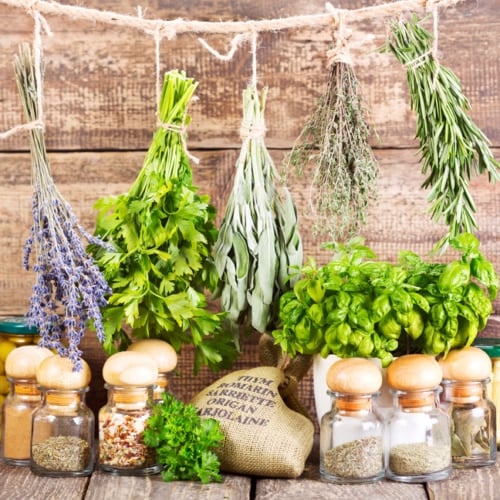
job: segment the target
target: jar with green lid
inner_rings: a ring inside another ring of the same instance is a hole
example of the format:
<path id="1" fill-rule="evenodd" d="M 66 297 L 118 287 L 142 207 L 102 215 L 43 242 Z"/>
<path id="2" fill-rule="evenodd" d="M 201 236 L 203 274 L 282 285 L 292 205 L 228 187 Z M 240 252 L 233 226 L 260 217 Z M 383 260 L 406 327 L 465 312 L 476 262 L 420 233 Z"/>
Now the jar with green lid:
<path id="1" fill-rule="evenodd" d="M 11 342 L 17 346 L 26 345 L 33 345 L 38 344 L 39 339 L 40 339 L 38 330 L 36 327 L 28 325 L 27 318 L 23 316 L 14 316 L 10 317 L 0 318 L 0 342 L 5 341 Z"/>
<path id="2" fill-rule="evenodd" d="M 492 338 L 477 338 L 473 345 L 487 353 L 491 360 L 492 364 L 492 372 L 490 376 L 490 382 L 487 387 L 487 393 L 488 397 L 494 404 L 496 408 L 496 419 L 497 437 L 496 435 L 497 448 L 500 448 L 500 366 L 500 339 Z"/>

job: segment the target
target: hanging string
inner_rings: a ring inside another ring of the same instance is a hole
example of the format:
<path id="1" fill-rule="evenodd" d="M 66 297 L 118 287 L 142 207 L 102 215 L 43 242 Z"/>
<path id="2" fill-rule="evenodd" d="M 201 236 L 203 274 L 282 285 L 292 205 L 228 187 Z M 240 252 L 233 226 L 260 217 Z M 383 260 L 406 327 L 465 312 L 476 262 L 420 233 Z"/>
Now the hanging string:
<path id="1" fill-rule="evenodd" d="M 437 63 L 438 8 L 452 6 L 465 0 L 401 0 L 394 2 L 351 10 L 334 8 L 330 3 L 326 3 L 327 14 L 308 15 L 257 21 L 224 21 L 220 22 L 198 21 L 190 21 L 179 19 L 167 21 L 159 19 L 144 19 L 142 9 L 138 7 L 136 16 L 122 14 L 72 5 L 64 5 L 54 1 L 47 2 L 42 0 L 0 0 L 0 4 L 26 9 L 33 17 L 35 24 L 34 55 L 37 85 L 41 88 L 43 84 L 42 65 L 42 43 L 41 34 L 42 28 L 48 35 L 52 35 L 50 28 L 42 13 L 67 16 L 74 19 L 98 22 L 141 30 L 155 39 L 156 91 L 157 102 L 159 102 L 161 90 L 160 57 L 160 46 L 163 38 L 172 39 L 179 33 L 238 33 L 231 41 L 229 52 L 221 54 L 214 49 L 203 39 L 199 38 L 200 44 L 213 55 L 222 60 L 231 60 L 240 44 L 251 35 L 252 43 L 256 45 L 258 32 L 326 25 L 331 22 L 333 12 L 341 18 L 369 19 L 384 16 L 393 16 L 404 11 L 434 8 L 434 32 L 435 36 L 433 52 Z M 43 126 L 43 92 L 39 92 L 40 121 L 16 126 L 0 134 L 0 139 L 4 139 L 19 132 Z M 252 47 L 252 82 L 257 85 L 256 56 L 256 48 Z M 343 51 L 337 46 L 335 57 L 345 60 L 349 57 L 347 50 Z"/>
<path id="2" fill-rule="evenodd" d="M 44 14 L 63 15 L 71 18 L 132 28 L 146 32 L 154 32 L 159 23 L 171 39 L 177 34 L 186 33 L 247 33 L 251 24 L 259 32 L 327 25 L 331 22 L 331 17 L 330 13 L 324 14 L 302 15 L 283 18 L 254 21 L 193 21 L 181 19 L 168 20 L 152 19 L 144 19 L 142 15 L 136 16 L 72 5 L 61 4 L 56 1 L 30 0 L 0 0 L 0 4 L 26 9 L 34 9 Z M 341 9 L 350 19 L 363 20 L 386 16 L 391 17 L 407 11 L 419 11 L 429 3 L 438 7 L 449 7 L 465 1 L 463 0 L 401 0 L 357 9 Z"/>

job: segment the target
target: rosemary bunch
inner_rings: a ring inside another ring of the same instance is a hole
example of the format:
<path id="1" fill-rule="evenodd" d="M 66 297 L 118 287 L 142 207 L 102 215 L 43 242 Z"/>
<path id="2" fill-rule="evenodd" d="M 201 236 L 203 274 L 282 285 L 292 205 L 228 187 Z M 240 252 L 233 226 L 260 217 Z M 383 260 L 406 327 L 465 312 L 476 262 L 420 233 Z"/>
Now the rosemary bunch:
<path id="1" fill-rule="evenodd" d="M 418 138 L 422 160 L 422 172 L 427 176 L 421 186 L 429 189 L 428 198 L 432 218 L 435 222 L 444 221 L 448 227 L 448 233 L 435 245 L 435 251 L 447 249 L 451 239 L 464 232 L 472 233 L 478 227 L 475 217 L 476 208 L 469 187 L 469 182 L 474 174 L 479 175 L 487 172 L 490 183 L 500 180 L 500 164 L 494 158 L 489 147 L 489 141 L 469 116 L 470 104 L 463 92 L 459 79 L 450 69 L 438 63 L 431 51 L 432 35 L 419 25 L 419 19 L 415 16 L 407 21 L 400 20 L 394 21 L 391 26 L 391 37 L 387 42 L 386 50 L 392 52 L 399 62 L 406 67 L 411 106 L 417 116 L 416 137 Z"/>
<path id="2" fill-rule="evenodd" d="M 71 358 L 77 370 L 81 367 L 81 352 L 79 345 L 87 324 L 93 325 L 99 340 L 103 342 L 104 332 L 100 308 L 106 304 L 106 296 L 110 291 L 108 284 L 91 257 L 86 253 L 82 240 L 101 246 L 102 242 L 85 231 L 78 221 L 70 206 L 58 190 L 52 178 L 44 140 L 44 132 L 40 127 L 30 130 L 30 142 L 32 161 L 32 175 L 33 191 L 32 204 L 33 224 L 24 248 L 24 267 L 28 270 L 31 255 L 34 251 L 36 261 L 32 267 L 36 274 L 36 279 L 27 316 L 31 324 L 38 328 L 41 338 L 40 345 L 57 350 L 60 355 Z M 29 45 L 23 44 L 15 61 L 15 70 L 17 83 L 25 113 L 29 121 L 39 120 L 38 97 L 40 90 L 37 86 L 34 66 Z"/>
<path id="3" fill-rule="evenodd" d="M 312 167 L 311 195 L 310 200 L 314 234 L 327 234 L 335 240 L 355 235 L 366 220 L 366 211 L 370 200 L 376 196 L 377 164 L 368 141 L 369 135 L 369 128 L 363 114 L 361 98 L 357 91 L 359 83 L 351 64 L 340 61 L 332 63 L 325 93 L 320 98 L 317 106 L 298 137 L 287 159 L 288 165 L 294 167 L 297 175 L 302 176 L 307 168 Z"/>
<path id="4" fill-rule="evenodd" d="M 264 116 L 266 88 L 260 99 L 255 85 L 248 85 L 243 94 L 242 148 L 236 164 L 236 171 L 233 188 L 229 199 L 214 250 L 215 262 L 220 279 L 219 293 L 223 310 L 227 313 L 227 322 L 237 340 L 240 325 L 250 326 L 262 333 L 275 326 L 279 296 L 293 285 L 293 279 L 289 279 L 290 269 L 302 265 L 302 244 L 297 225 L 297 212 L 290 194 L 285 188 L 281 193 L 275 184 L 277 175 L 273 161 L 265 145 L 264 138 L 265 127 Z"/>
<path id="5" fill-rule="evenodd" d="M 108 304 L 103 310 L 105 329 L 104 349 L 110 353 L 127 348 L 134 338 L 159 338 L 167 341 L 179 352 L 184 344 L 194 346 L 194 372 L 205 364 L 212 369 L 229 368 L 238 354 L 230 333 L 222 328 L 223 313 L 210 312 L 204 292 L 213 292 L 219 281 L 211 252 L 218 234 L 214 223 L 216 212 L 207 195 L 199 194 L 193 178 L 185 143 L 186 128 L 190 120 L 187 108 L 198 84 L 183 72 L 173 69 L 165 74 L 158 112 L 160 123 L 154 135 L 140 172 L 127 193 L 103 198 L 96 203 L 97 211 L 96 233 L 112 246 L 111 251 L 96 247 L 90 248 L 112 289 Z"/>

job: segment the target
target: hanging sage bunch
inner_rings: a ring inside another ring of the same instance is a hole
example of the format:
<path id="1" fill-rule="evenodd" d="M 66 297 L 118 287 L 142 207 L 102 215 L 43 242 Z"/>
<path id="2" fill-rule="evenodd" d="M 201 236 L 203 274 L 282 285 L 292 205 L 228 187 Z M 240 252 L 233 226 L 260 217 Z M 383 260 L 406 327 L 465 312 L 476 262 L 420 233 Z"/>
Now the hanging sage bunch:
<path id="1" fill-rule="evenodd" d="M 32 253 L 36 260 L 32 267 L 37 274 L 27 315 L 29 322 L 37 327 L 41 338 L 40 345 L 57 351 L 60 355 L 72 359 L 76 370 L 81 368 L 81 352 L 79 345 L 87 325 L 94 327 L 98 339 L 102 342 L 104 338 L 103 322 L 100 308 L 106 305 L 106 296 L 111 292 L 108 284 L 94 261 L 86 252 L 83 240 L 102 248 L 103 242 L 88 233 L 79 223 L 70 205 L 66 202 L 53 181 L 45 144 L 44 131 L 40 128 L 33 128 L 30 132 L 30 143 L 32 162 L 32 180 L 33 188 L 32 207 L 33 221 L 30 236 L 26 241 L 24 249 L 24 267 L 29 270 Z M 24 110 L 28 121 L 37 122 L 40 118 L 38 81 L 35 76 L 35 67 L 29 44 L 23 44 L 15 61 L 15 74 Z"/>
<path id="2" fill-rule="evenodd" d="M 489 147 L 489 141 L 469 116 L 470 104 L 463 92 L 459 79 L 450 69 L 438 63 L 431 49 L 432 35 L 421 26 L 417 17 L 413 16 L 411 20 L 396 20 L 391 23 L 391 36 L 386 45 L 385 49 L 390 51 L 406 69 L 411 106 L 416 115 L 416 136 L 419 141 L 422 160 L 422 172 L 426 176 L 422 188 L 429 188 L 428 199 L 432 219 L 436 222 L 444 222 L 448 227 L 448 232 L 435 246 L 436 251 L 444 251 L 449 245 L 450 240 L 464 232 L 472 233 L 479 227 L 475 218 L 476 207 L 469 188 L 469 183 L 473 175 L 479 175 L 487 172 L 490 183 L 500 180 L 500 163 L 495 160 Z"/>
<path id="3" fill-rule="evenodd" d="M 249 326 L 262 333 L 273 327 L 276 321 L 279 296 L 293 285 L 293 279 L 289 279 L 291 268 L 302 265 L 302 245 L 297 225 L 297 212 L 290 194 L 286 189 L 278 190 L 275 181 L 277 175 L 273 161 L 264 143 L 265 127 L 264 115 L 266 88 L 260 99 L 256 87 L 250 84 L 243 93 L 243 120 L 241 128 L 243 143 L 237 162 L 233 188 L 229 198 L 214 250 L 215 262 L 220 279 L 219 293 L 222 308 L 227 314 L 227 323 L 237 340 L 240 325 Z"/>
<path id="4" fill-rule="evenodd" d="M 133 339 L 158 338 L 167 341 L 179 352 L 184 344 L 194 346 L 194 373 L 204 364 L 215 371 L 221 368 L 230 368 L 237 355 L 237 350 L 231 335 L 222 328 L 223 313 L 210 312 L 205 294 L 216 289 L 218 278 L 212 255 L 212 249 L 217 237 L 215 223 L 216 212 L 207 195 L 200 194 L 195 186 L 185 143 L 186 128 L 190 121 L 187 109 L 198 84 L 182 71 L 172 70 L 165 74 L 158 110 L 159 124 L 137 177 L 127 193 L 100 199 L 96 204 L 98 213 L 95 233 L 111 244 L 113 249 L 91 248 L 112 289 L 108 304 L 103 310 L 106 334 L 104 348 L 109 353 L 126 349 Z"/>
<path id="5" fill-rule="evenodd" d="M 369 127 L 364 116 L 361 97 L 358 91 L 359 83 L 352 64 L 345 50 L 345 39 L 339 37 L 332 61 L 325 93 L 319 99 L 318 104 L 296 140 L 287 160 L 286 172 L 291 166 L 299 177 L 305 175 L 307 170 L 311 170 L 310 203 L 310 214 L 313 220 L 312 225 L 313 234 L 327 234 L 334 240 L 346 239 L 357 234 L 361 226 L 365 224 L 367 208 L 371 199 L 376 198 L 376 186 L 378 167 L 369 143 Z"/>

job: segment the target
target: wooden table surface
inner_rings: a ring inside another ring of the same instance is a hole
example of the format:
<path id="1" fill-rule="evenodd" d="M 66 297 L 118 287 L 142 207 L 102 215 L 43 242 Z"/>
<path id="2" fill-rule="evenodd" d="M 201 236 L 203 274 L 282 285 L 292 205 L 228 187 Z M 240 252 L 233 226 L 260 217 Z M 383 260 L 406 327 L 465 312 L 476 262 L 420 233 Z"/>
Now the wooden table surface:
<path id="1" fill-rule="evenodd" d="M 429 482 L 424 484 L 407 484 L 383 480 L 373 484 L 357 485 L 337 485 L 320 481 L 316 456 L 312 456 L 302 476 L 297 479 L 276 479 L 229 475 L 225 475 L 223 483 L 213 483 L 206 485 L 196 482 L 178 482 L 164 483 L 159 475 L 143 477 L 131 476 L 115 476 L 96 470 L 91 477 L 77 478 L 57 478 L 36 476 L 30 472 L 29 468 L 8 466 L 0 463 L 0 500 L 128 500 L 155 499 L 196 500 L 204 499 L 211 500 L 280 500 L 360 499 L 435 500 L 491 500 L 500 499 L 500 470 L 498 462 L 493 467 L 463 470 L 454 470 L 451 477 L 444 481 Z"/>

